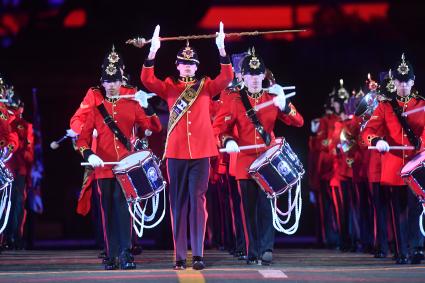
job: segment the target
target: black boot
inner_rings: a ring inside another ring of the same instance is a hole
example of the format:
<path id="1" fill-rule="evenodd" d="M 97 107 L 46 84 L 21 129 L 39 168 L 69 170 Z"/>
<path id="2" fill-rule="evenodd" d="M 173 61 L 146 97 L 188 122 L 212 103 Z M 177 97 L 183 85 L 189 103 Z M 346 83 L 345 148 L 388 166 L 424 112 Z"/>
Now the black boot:
<path id="1" fill-rule="evenodd" d="M 124 270 L 130 269 L 134 269 L 136 268 L 136 264 L 134 262 L 134 258 L 129 250 L 125 249 L 127 250 L 122 251 L 119 258 L 120 262 L 120 268 Z"/>
<path id="2" fill-rule="evenodd" d="M 205 265 L 202 257 L 200 256 L 193 256 L 193 269 L 196 270 L 201 270 L 205 268 Z"/>
<path id="3" fill-rule="evenodd" d="M 178 260 L 176 261 L 174 266 L 173 267 L 174 270 L 185 270 L 187 266 L 186 264 L 186 260 L 185 259 L 183 260 Z"/>
<path id="4" fill-rule="evenodd" d="M 116 256 L 111 258 L 107 258 L 103 259 L 105 260 L 105 270 L 114 270 L 118 269 L 118 265 Z"/>

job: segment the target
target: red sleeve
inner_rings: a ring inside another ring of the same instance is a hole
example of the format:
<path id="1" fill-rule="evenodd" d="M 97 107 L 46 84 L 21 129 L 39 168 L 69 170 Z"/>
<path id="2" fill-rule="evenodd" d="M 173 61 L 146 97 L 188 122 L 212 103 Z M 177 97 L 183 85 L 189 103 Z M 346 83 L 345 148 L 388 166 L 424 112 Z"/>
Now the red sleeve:
<path id="1" fill-rule="evenodd" d="M 226 140 L 231 139 L 235 139 L 233 127 L 234 129 L 236 121 L 236 117 L 237 111 L 232 111 L 234 107 L 233 108 L 234 103 L 232 98 L 228 98 L 225 103 L 222 104 L 217 113 L 213 123 L 213 129 L 216 136 L 221 146 L 224 147 Z"/>
<path id="2" fill-rule="evenodd" d="M 86 95 L 75 113 L 70 120 L 70 128 L 78 134 L 80 134 L 85 122 L 88 113 L 92 112 L 94 108 L 102 102 L 103 97 L 99 89 L 91 88 L 87 91 Z"/>
<path id="3" fill-rule="evenodd" d="M 162 130 L 162 126 L 160 122 L 159 117 L 155 115 L 148 117 L 145 113 L 141 106 L 137 103 L 135 103 L 136 107 L 135 113 L 136 117 L 135 122 L 137 124 L 144 129 L 148 129 L 152 131 L 153 132 L 159 132 Z"/>
<path id="4" fill-rule="evenodd" d="M 372 143 L 372 141 L 376 138 L 382 138 L 384 121 L 385 118 L 384 113 L 384 104 L 380 103 L 373 113 L 371 117 L 367 123 L 365 128 L 361 134 L 362 142 L 368 146 L 374 145 Z"/>
<path id="5" fill-rule="evenodd" d="M 141 80 L 144 86 L 150 91 L 156 94 L 162 98 L 165 99 L 167 98 L 166 87 L 166 86 L 165 82 L 157 78 L 154 73 L 154 67 L 147 67 L 144 65 L 141 72 Z"/>
<path id="6" fill-rule="evenodd" d="M 90 146 L 92 141 L 92 134 L 95 127 L 95 123 L 94 116 L 95 118 L 95 113 L 94 111 L 90 111 L 86 116 L 85 118 L 85 122 L 79 135 L 76 142 L 76 145 L 79 151 L 83 156 L 84 158 L 84 151 L 89 150 L 90 150 Z"/>
<path id="7" fill-rule="evenodd" d="M 212 96 L 214 96 L 218 94 L 226 88 L 230 83 L 233 79 L 233 72 L 232 65 L 230 64 L 220 64 L 221 68 L 220 73 L 214 80 L 211 80 L 207 87 L 208 93 Z"/>
<path id="8" fill-rule="evenodd" d="M 288 114 L 286 114 L 282 112 L 280 112 L 278 117 L 281 121 L 290 126 L 301 127 L 302 127 L 304 123 L 304 119 L 303 118 L 296 109 L 294 105 L 291 103 L 289 103 L 290 111 Z"/>

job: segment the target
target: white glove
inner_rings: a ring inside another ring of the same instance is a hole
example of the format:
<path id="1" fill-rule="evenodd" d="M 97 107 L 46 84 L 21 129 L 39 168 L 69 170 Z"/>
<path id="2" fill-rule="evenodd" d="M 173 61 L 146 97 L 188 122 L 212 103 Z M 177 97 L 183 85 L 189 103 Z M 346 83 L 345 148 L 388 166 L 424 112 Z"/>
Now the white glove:
<path id="1" fill-rule="evenodd" d="M 138 101 L 141 107 L 146 108 L 148 107 L 148 99 L 149 99 L 157 95 L 154 93 L 147 93 L 141 90 L 140 90 L 135 93 L 135 97 L 134 99 Z"/>
<path id="2" fill-rule="evenodd" d="M 280 111 L 283 111 L 285 109 L 286 103 L 286 98 L 284 94 L 282 95 L 277 95 L 277 96 L 273 98 L 273 101 L 274 105 L 280 109 Z"/>
<path id="3" fill-rule="evenodd" d="M 98 137 L 98 133 L 96 129 L 93 129 L 92 136 L 93 138 L 97 138 Z"/>
<path id="4" fill-rule="evenodd" d="M 67 129 L 66 131 L 66 135 L 69 137 L 74 138 L 79 135 L 71 129 Z"/>
<path id="5" fill-rule="evenodd" d="M 387 142 L 384 140 L 380 140 L 376 143 L 376 147 L 378 151 L 382 153 L 383 152 L 388 152 L 390 150 L 388 142 Z"/>
<path id="6" fill-rule="evenodd" d="M 160 47 L 160 40 L 159 35 L 160 27 L 158 24 L 155 28 L 151 41 L 151 43 L 150 52 L 156 53 Z"/>
<path id="7" fill-rule="evenodd" d="M 146 137 L 147 136 L 151 136 L 153 132 L 151 130 L 147 129 L 146 129 L 144 133 Z"/>
<path id="8" fill-rule="evenodd" d="M 217 38 L 216 36 L 215 42 L 216 40 L 216 46 L 217 44 L 218 49 L 224 49 L 224 44 L 225 34 L 223 30 L 224 26 L 222 22 L 220 20 L 219 30 L 218 34 L 216 31 Z"/>
<path id="9" fill-rule="evenodd" d="M 31 210 L 38 214 L 41 214 L 43 211 L 43 203 L 41 198 L 40 195 L 36 194 L 35 194 L 32 199 L 31 202 Z"/>
<path id="10" fill-rule="evenodd" d="M 311 121 L 311 132 L 313 133 L 317 133 L 318 129 L 320 125 L 320 121 L 319 119 L 315 119 Z"/>
<path id="11" fill-rule="evenodd" d="M 285 94 L 282 86 L 278 84 L 276 84 L 272 85 L 272 86 L 268 88 L 268 92 L 272 94 L 280 95 L 284 95 Z"/>
<path id="12" fill-rule="evenodd" d="M 226 146 L 225 149 L 227 153 L 240 152 L 240 150 L 238 145 L 234 140 L 230 140 L 226 142 Z"/>
<path id="13" fill-rule="evenodd" d="M 104 167 L 104 164 L 102 159 L 96 155 L 94 154 L 92 154 L 88 157 L 88 161 L 92 167 Z"/>

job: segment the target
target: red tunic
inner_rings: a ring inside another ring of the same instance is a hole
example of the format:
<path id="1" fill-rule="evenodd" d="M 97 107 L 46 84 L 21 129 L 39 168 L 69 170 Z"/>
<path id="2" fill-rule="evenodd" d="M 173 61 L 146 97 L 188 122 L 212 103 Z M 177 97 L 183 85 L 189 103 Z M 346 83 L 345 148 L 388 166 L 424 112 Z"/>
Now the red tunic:
<path id="1" fill-rule="evenodd" d="M 96 154 L 104 161 L 119 161 L 129 153 L 125 146 L 116 138 L 110 128 L 106 125 L 100 112 L 96 110 L 88 113 L 85 124 L 77 141 L 77 146 L 82 154 L 90 148 L 93 129 L 97 129 L 98 134 Z M 133 127 L 137 124 L 144 129 L 149 129 L 155 132 L 161 131 L 161 124 L 151 123 L 151 121 L 144 112 L 139 103 L 133 100 L 125 99 L 119 99 L 114 102 L 104 101 L 105 108 L 114 120 L 124 135 L 129 139 L 132 134 Z M 105 167 L 100 167 L 95 169 L 95 176 L 97 179 L 106 178 L 113 178 L 112 166 L 105 165 Z"/>
<path id="2" fill-rule="evenodd" d="M 12 157 L 8 163 L 9 167 L 15 172 L 21 175 L 26 175 L 28 174 L 34 159 L 34 139 L 32 123 L 27 122 L 24 118 L 18 117 L 12 121 L 11 125 L 12 131 L 16 133 L 19 139 L 19 147 Z"/>
<path id="3" fill-rule="evenodd" d="M 165 157 L 169 158 L 186 159 L 196 159 L 214 156 L 218 155 L 217 146 L 211 123 L 211 116 L 209 110 L 212 96 L 217 95 L 226 88 L 233 78 L 233 73 L 231 64 L 221 64 L 221 73 L 213 80 L 206 76 L 204 84 L 196 100 L 175 126 L 168 138 L 165 150 Z M 170 110 L 188 83 L 181 81 L 176 81 L 169 77 L 163 81 L 157 78 L 154 73 L 154 67 L 146 67 L 144 64 L 141 74 L 141 79 L 145 87 L 150 91 L 155 93 L 166 101 Z"/>
<path id="4" fill-rule="evenodd" d="M 318 141 L 320 144 L 320 152 L 317 172 L 318 170 L 321 180 L 330 181 L 333 175 L 333 164 L 335 156 L 334 152 L 332 152 L 332 136 L 335 128 L 335 124 L 339 117 L 333 114 L 327 114 L 320 119 L 320 123 L 317 135 Z"/>
<path id="5" fill-rule="evenodd" d="M 229 97 L 220 109 L 217 115 L 213 125 L 215 132 L 219 134 L 223 146 L 226 139 L 230 138 L 235 139 L 239 146 L 243 146 L 264 143 L 261 137 L 256 130 L 253 124 L 246 114 L 246 111 L 238 92 L 231 92 Z M 261 109 L 257 112 L 257 116 L 260 122 L 263 126 L 266 132 L 271 133 L 272 145 L 275 138 L 273 131 L 274 126 L 277 119 L 282 120 L 285 124 L 300 127 L 304 124 L 303 117 L 297 111 L 293 105 L 289 103 L 290 110 L 289 114 L 285 114 L 276 107 L 273 106 Z M 251 179 L 248 173 L 248 169 L 253 162 L 258 157 L 269 148 L 257 148 L 259 149 L 246 150 L 239 152 L 237 158 L 236 179 Z M 272 100 L 275 95 L 264 92 L 261 96 L 256 99 L 250 97 L 249 100 L 252 106 Z M 236 127 L 239 137 L 232 136 L 234 127 Z"/>
<path id="6" fill-rule="evenodd" d="M 368 145 L 372 145 L 373 138 L 384 138 L 390 146 L 409 146 L 411 145 L 397 117 L 388 101 L 383 101 L 378 106 L 373 113 L 362 134 L 362 140 Z M 381 182 L 382 185 L 397 186 L 405 185 L 400 175 L 401 168 L 418 152 L 414 150 L 390 150 L 389 152 L 382 154 L 382 158 Z M 407 116 L 406 120 L 417 137 L 422 137 L 422 148 L 424 145 L 424 135 L 425 113 L 422 111 L 417 113 Z M 424 100 L 411 97 L 405 102 L 398 101 L 399 106 L 403 108 L 403 112 L 411 110 L 416 108 L 425 106 Z"/>

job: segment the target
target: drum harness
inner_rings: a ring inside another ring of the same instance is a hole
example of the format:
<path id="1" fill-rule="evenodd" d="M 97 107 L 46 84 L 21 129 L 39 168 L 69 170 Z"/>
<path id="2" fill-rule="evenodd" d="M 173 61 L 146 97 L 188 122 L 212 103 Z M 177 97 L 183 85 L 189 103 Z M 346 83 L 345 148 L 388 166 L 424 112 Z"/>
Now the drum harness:
<path id="1" fill-rule="evenodd" d="M 149 198 L 141 207 L 140 203 L 142 200 L 131 202 L 127 201 L 128 207 L 129 212 L 133 219 L 133 227 L 138 237 L 143 237 L 144 228 L 149 229 L 156 227 L 163 219 L 165 215 L 166 204 L 166 200 L 165 187 L 163 190 L 164 193 L 163 198 L 164 200 L 163 211 L 159 219 L 154 223 L 150 225 L 144 223 L 152 221 L 155 217 L 158 209 L 160 194 L 155 194 L 151 197 L 152 207 L 152 211 L 151 215 L 146 215 L 146 210 L 148 206 Z M 131 152 L 132 148 L 131 143 L 122 132 L 108 112 L 105 107 L 103 103 L 97 106 L 97 107 L 104 120 L 105 123 L 122 144 L 126 147 L 127 150 Z M 155 162 L 160 162 L 156 158 Z"/>
<path id="2" fill-rule="evenodd" d="M 286 212 L 282 212 L 277 205 L 277 196 L 270 198 L 270 203 L 272 211 L 272 220 L 274 228 L 278 231 L 290 235 L 294 234 L 297 230 L 299 225 L 299 221 L 301 214 L 302 203 L 301 190 L 301 177 L 297 183 L 294 200 L 292 197 L 292 187 L 288 191 L 288 208 Z M 260 135 L 267 146 L 269 146 L 271 142 L 270 134 L 265 131 L 258 118 L 256 115 L 256 112 L 252 107 L 249 101 L 247 93 L 245 89 L 241 89 L 240 92 L 241 99 L 246 111 L 246 114 L 253 124 L 255 128 Z M 292 213 L 295 209 L 295 220 L 292 226 L 288 228 L 281 226 L 288 223 L 292 217 Z M 283 220 L 280 219 L 279 215 L 287 218 Z"/>

